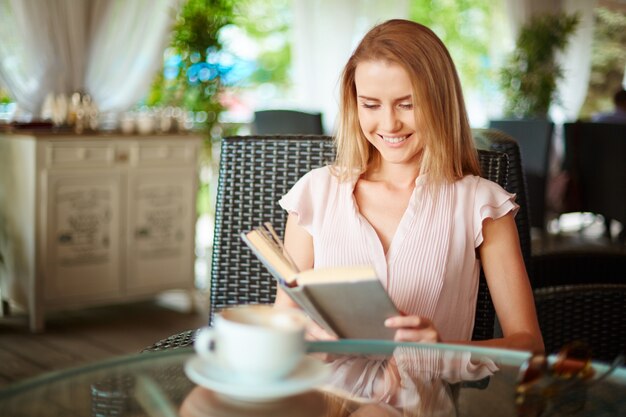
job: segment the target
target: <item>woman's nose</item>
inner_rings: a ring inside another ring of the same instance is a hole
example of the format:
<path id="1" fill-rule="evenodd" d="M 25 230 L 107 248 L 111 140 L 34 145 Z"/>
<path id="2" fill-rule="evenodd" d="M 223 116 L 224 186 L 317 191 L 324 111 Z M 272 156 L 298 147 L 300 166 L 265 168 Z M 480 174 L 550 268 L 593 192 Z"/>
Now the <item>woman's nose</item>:
<path id="1" fill-rule="evenodd" d="M 381 122 L 382 126 L 381 125 L 382 129 L 389 132 L 393 132 L 401 128 L 401 122 L 397 116 L 393 108 L 389 108 L 384 112 L 383 119 Z"/>

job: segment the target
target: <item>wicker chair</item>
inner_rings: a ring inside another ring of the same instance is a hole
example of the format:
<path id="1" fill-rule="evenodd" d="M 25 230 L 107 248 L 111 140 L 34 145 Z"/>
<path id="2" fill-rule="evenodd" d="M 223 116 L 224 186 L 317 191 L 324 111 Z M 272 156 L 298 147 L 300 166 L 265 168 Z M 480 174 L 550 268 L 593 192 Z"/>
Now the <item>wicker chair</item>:
<path id="1" fill-rule="evenodd" d="M 608 361 L 626 348 L 626 252 L 610 252 L 596 248 L 548 252 L 533 256 L 532 260 L 536 279 L 535 298 L 539 322 L 542 331 L 547 352 L 556 352 L 562 345 L 575 340 L 582 340 L 591 347 L 594 358 Z"/>
<path id="2" fill-rule="evenodd" d="M 574 250 L 551 251 L 534 255 L 532 260 L 535 282 L 535 288 L 539 288 L 570 285 L 603 284 L 617 284 L 626 285 L 626 252 L 621 251 L 609 251 L 604 248 L 582 248 Z M 624 316 L 626 321 L 626 313 Z"/>
<path id="3" fill-rule="evenodd" d="M 490 120 L 489 128 L 505 132 L 516 140 L 520 148 L 522 159 L 522 164 L 526 177 L 529 205 L 529 210 L 531 226 L 545 232 L 546 194 L 546 186 L 548 178 L 548 171 L 551 152 L 552 135 L 554 130 L 554 123 L 546 119 L 518 119 Z"/>
<path id="4" fill-rule="evenodd" d="M 626 124 L 619 124 L 584 122 L 563 124 L 565 139 L 565 155 L 564 168 L 570 175 L 570 197 L 566 202 L 565 211 L 571 211 L 590 212 L 602 215 L 605 219 L 607 237 L 611 238 L 610 229 L 611 218 L 626 225 L 626 171 L 623 167 L 624 159 L 626 155 Z M 622 245 L 626 244 L 626 229 L 623 229 L 617 239 Z"/>
<path id="5" fill-rule="evenodd" d="M 254 303 L 273 303 L 276 282 L 240 239 L 239 234 L 266 221 L 271 222 L 282 236 L 286 215 L 277 202 L 303 174 L 313 168 L 325 165 L 333 160 L 334 151 L 330 137 L 314 135 L 226 137 L 222 142 L 215 224 L 215 231 L 211 274 L 210 315 L 207 324 L 211 325 L 216 312 L 227 306 Z M 493 337 L 495 312 L 484 278 L 481 274 L 473 339 L 482 340 Z M 509 164 L 509 159 L 505 153 L 480 150 L 479 154 L 483 176 L 507 187 L 507 175 L 519 167 Z M 178 348 L 192 344 L 196 330 L 190 330 L 158 342 L 145 350 L 149 351 Z M 521 236 L 527 235 L 528 231 L 519 230 Z"/>
<path id="6" fill-rule="evenodd" d="M 493 129 L 473 129 L 473 135 L 476 147 L 481 149 L 505 153 L 507 155 L 509 163 L 506 184 L 500 184 L 509 192 L 516 194 L 516 201 L 520 207 L 515 218 L 519 236 L 522 254 L 532 283 L 531 248 L 531 238 L 530 234 L 531 224 L 525 172 L 522 165 L 522 159 L 518 143 L 509 135 L 501 131 Z"/>
<path id="7" fill-rule="evenodd" d="M 555 353 L 564 345 L 573 341 L 581 341 L 587 344 L 591 349 L 592 358 L 609 362 L 614 359 L 618 354 L 626 352 L 626 320 L 624 315 L 626 311 L 626 284 L 590 284 L 588 285 L 560 285 L 541 288 L 535 290 L 535 299 L 539 322 L 544 338 L 544 342 L 547 353 Z"/>

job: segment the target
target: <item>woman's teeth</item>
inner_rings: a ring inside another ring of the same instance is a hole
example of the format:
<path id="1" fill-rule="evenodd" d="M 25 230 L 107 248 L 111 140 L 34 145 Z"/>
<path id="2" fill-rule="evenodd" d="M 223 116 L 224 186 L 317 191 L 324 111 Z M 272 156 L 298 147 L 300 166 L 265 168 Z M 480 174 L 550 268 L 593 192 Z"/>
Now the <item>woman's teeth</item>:
<path id="1" fill-rule="evenodd" d="M 382 138 L 386 143 L 395 144 L 405 141 L 408 137 L 408 134 L 407 136 L 397 137 L 389 137 L 381 136 Z"/>

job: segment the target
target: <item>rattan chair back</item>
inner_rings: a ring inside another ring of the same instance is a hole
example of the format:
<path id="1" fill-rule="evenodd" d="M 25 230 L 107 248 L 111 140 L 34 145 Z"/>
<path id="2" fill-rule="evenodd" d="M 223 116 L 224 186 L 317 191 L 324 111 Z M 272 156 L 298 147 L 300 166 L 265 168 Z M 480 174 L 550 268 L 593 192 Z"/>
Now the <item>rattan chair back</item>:
<path id="1" fill-rule="evenodd" d="M 210 316 L 209 325 L 217 311 L 231 305 L 255 303 L 273 303 L 276 289 L 274 280 L 248 247 L 242 242 L 240 234 L 269 221 L 282 237 L 286 220 L 286 213 L 278 204 L 279 199 L 309 170 L 332 162 L 334 155 L 332 138 L 325 136 L 293 135 L 285 136 L 248 136 L 230 137 L 222 139 L 215 219 L 215 230 L 211 270 Z"/>
<path id="2" fill-rule="evenodd" d="M 473 129 L 473 135 L 476 146 L 479 149 L 488 150 L 505 153 L 507 155 L 509 163 L 506 182 L 505 184 L 500 183 L 508 192 L 516 194 L 516 202 L 520 207 L 516 215 L 515 219 L 518 231 L 522 254 L 532 282 L 531 259 L 532 248 L 531 247 L 531 237 L 530 233 L 531 225 L 529 205 L 527 191 L 526 176 L 522 164 L 522 159 L 519 147 L 517 141 L 507 134 L 501 131 L 494 129 Z"/>
<path id="3" fill-rule="evenodd" d="M 605 361 L 612 361 L 618 354 L 626 353 L 626 321 L 624 317 L 626 310 L 626 284 L 580 284 L 543 287 L 535 290 L 535 299 L 539 324 L 542 332 L 547 353 L 556 353 L 565 345 L 574 341 L 580 341 L 585 343 L 590 347 L 592 358 Z"/>
<path id="4" fill-rule="evenodd" d="M 213 323 L 214 315 L 225 307 L 242 304 L 264 304 L 274 302 L 276 286 L 274 279 L 241 240 L 240 233 L 253 228 L 267 221 L 271 222 L 282 237 L 287 215 L 278 204 L 279 199 L 309 170 L 333 162 L 334 150 L 331 137 L 319 135 L 280 135 L 276 136 L 244 136 L 230 137 L 222 139 L 215 220 L 214 242 L 211 272 L 209 326 Z M 498 183 L 511 192 L 516 192 L 520 196 L 521 214 L 526 213 L 525 219 L 517 224 L 521 238 L 529 236 L 528 222 L 518 149 L 515 142 L 505 138 L 502 153 L 491 150 L 479 150 L 479 158 L 483 177 Z M 473 340 L 484 340 L 494 337 L 495 311 L 484 276 L 481 271 L 473 336 Z M 150 351 L 176 348 L 191 345 L 196 331 L 190 330 L 160 341 L 145 350 Z M 530 259 L 529 237 L 523 247 L 525 259 Z M 493 140 L 495 149 L 501 143 L 486 132 L 484 136 L 485 140 Z"/>
<path id="5" fill-rule="evenodd" d="M 216 312 L 227 306 L 250 303 L 272 303 L 275 295 L 275 283 L 273 278 L 240 239 L 240 233 L 267 221 L 271 222 L 282 236 L 287 215 L 278 204 L 278 200 L 285 194 L 302 175 L 312 169 L 327 164 L 333 160 L 334 152 L 331 138 L 326 136 L 247 136 L 225 138 L 222 142 L 215 224 L 215 233 L 211 274 L 211 300 L 209 325 Z M 495 314 L 486 283 L 482 276 L 473 339 L 481 340 L 493 337 L 493 326 Z M 490 151 L 479 151 L 479 157 L 483 176 L 504 186 L 508 187 L 509 160 L 506 154 Z"/>

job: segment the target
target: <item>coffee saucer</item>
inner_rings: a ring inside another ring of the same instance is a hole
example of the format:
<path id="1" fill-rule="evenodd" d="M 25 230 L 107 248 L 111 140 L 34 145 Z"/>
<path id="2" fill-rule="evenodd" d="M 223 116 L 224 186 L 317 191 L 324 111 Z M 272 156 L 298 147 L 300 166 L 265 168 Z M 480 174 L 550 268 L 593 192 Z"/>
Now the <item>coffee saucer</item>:
<path id="1" fill-rule="evenodd" d="M 291 373 L 282 379 L 259 382 L 255 383 L 243 380 L 234 373 L 225 369 L 218 364 L 206 361 L 198 356 L 194 356 L 185 363 L 185 372 L 191 381 L 224 396 L 241 401 L 256 402 L 271 401 L 305 392 L 320 384 L 324 383 L 330 374 L 330 369 L 322 362 L 315 358 L 305 357 Z"/>

